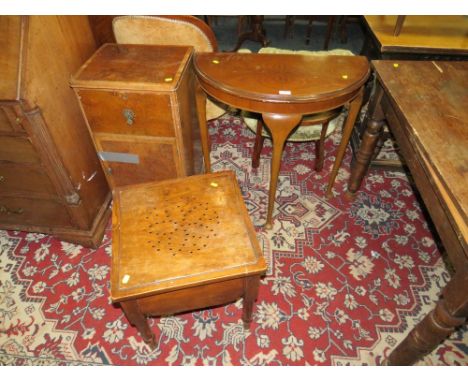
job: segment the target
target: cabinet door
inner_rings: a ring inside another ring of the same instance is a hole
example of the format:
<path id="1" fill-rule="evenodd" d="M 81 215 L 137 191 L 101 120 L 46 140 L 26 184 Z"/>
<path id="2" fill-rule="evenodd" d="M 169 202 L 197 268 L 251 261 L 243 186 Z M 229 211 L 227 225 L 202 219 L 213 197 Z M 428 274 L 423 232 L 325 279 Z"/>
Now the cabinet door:
<path id="1" fill-rule="evenodd" d="M 107 134 L 94 134 L 94 138 L 100 160 L 104 169 L 108 182 L 111 188 L 132 184 L 169 179 L 184 176 L 183 169 L 180 163 L 175 139 L 169 138 L 141 137 L 137 137 Z"/>
<path id="2" fill-rule="evenodd" d="M 35 165 L 29 165 L 14 163 L 0 163 L 0 195 L 16 195 L 20 194 L 42 198 L 56 198 L 56 193 L 53 185 L 46 173 L 41 166 Z"/>
<path id="3" fill-rule="evenodd" d="M 8 104 L 4 104 L 0 105 L 0 133 L 25 133 L 24 129 L 22 124 L 24 119 L 20 108 L 17 103 L 12 103 Z"/>

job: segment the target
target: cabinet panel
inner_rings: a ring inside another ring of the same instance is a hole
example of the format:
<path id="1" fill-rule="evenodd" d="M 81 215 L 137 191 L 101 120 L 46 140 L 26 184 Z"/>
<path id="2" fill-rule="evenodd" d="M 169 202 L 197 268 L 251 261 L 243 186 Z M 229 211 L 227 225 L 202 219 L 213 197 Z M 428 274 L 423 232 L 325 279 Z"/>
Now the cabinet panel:
<path id="1" fill-rule="evenodd" d="M 52 195 L 56 194 L 53 184 L 42 168 L 37 166 L 28 166 L 16 164 L 0 164 L 0 193 L 32 193 L 40 195 Z"/>
<path id="2" fill-rule="evenodd" d="M 180 170 L 177 166 L 177 151 L 175 139 L 167 138 L 137 137 L 129 137 L 113 135 L 109 136 L 102 134 L 95 134 L 94 136 L 99 155 L 101 159 L 107 179 L 112 188 L 132 184 L 153 181 L 169 179 L 180 176 Z"/>
<path id="3" fill-rule="evenodd" d="M 70 218 L 64 205 L 52 201 L 46 200 L 23 198 L 18 198 L 0 197 L 0 218 L 3 224 L 18 224 L 24 227 L 28 225 L 54 227 L 67 227 L 71 226 Z"/>
<path id="4" fill-rule="evenodd" d="M 40 163 L 40 158 L 34 147 L 28 138 L 18 137 L 0 136 L 0 161 L 6 161 L 18 163 Z"/>
<path id="5" fill-rule="evenodd" d="M 89 124 L 93 132 L 138 135 L 143 135 L 167 137 L 174 137 L 174 131 L 170 97 L 168 94 L 136 93 L 131 93 L 119 91 L 113 91 L 80 90 L 78 94 L 84 109 Z"/>

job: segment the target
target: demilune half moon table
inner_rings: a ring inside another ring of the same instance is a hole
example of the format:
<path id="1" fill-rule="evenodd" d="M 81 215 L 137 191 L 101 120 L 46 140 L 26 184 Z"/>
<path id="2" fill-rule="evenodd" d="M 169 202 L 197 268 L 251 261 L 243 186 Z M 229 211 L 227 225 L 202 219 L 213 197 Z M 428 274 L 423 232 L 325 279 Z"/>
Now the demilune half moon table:
<path id="1" fill-rule="evenodd" d="M 370 70 L 367 58 L 362 56 L 308 56 L 292 54 L 250 54 L 228 53 L 200 53 L 195 56 L 194 67 L 198 80 L 196 95 L 202 145 L 206 172 L 210 172 L 210 143 L 206 120 L 205 104 L 207 95 L 225 104 L 241 109 L 261 114 L 266 127 L 270 130 L 273 142 L 273 148 L 266 228 L 271 228 L 274 203 L 282 153 L 285 142 L 294 128 L 300 124 L 303 116 L 323 112 L 345 106 L 349 109 L 348 114 L 343 130 L 343 135 L 329 180 L 326 194 L 331 197 L 331 191 L 356 119 L 362 103 L 363 87 L 369 76 Z"/>

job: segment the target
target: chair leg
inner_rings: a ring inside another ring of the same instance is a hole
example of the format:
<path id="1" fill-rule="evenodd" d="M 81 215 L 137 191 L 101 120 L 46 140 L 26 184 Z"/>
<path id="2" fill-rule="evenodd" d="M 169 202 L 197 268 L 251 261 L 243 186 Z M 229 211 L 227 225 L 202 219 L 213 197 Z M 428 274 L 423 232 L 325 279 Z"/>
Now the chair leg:
<path id="1" fill-rule="evenodd" d="M 257 168 L 259 167 L 259 163 L 261 151 L 263 147 L 264 139 L 264 138 L 262 134 L 263 127 L 263 123 L 261 119 L 259 119 L 257 125 L 255 141 L 253 150 L 252 159 L 252 166 L 253 168 Z"/>
<path id="2" fill-rule="evenodd" d="M 313 16 L 309 16 L 308 18 L 308 22 L 306 34 L 306 39 L 305 43 L 308 45 L 310 43 L 310 39 L 311 35 L 312 25 L 314 18 Z"/>
<path id="3" fill-rule="evenodd" d="M 286 16 L 285 23 L 284 33 L 284 37 L 285 39 L 294 37 L 294 30 L 295 16 Z"/>
<path id="4" fill-rule="evenodd" d="M 333 28 L 335 22 L 336 16 L 329 16 L 327 27 L 326 37 L 325 39 L 324 46 L 323 50 L 328 50 L 329 44 L 329 43 L 331 39 Z"/>
<path id="5" fill-rule="evenodd" d="M 338 21 L 340 31 L 341 39 L 341 43 L 347 43 L 347 20 L 348 16 L 341 16 L 340 19 L 339 23 Z"/>
<path id="6" fill-rule="evenodd" d="M 320 139 L 315 141 L 315 148 L 316 154 L 315 165 L 315 169 L 318 173 L 319 172 L 323 169 L 324 157 L 324 145 L 327 129 L 328 129 L 329 121 L 328 121 L 323 124 L 321 132 Z"/>

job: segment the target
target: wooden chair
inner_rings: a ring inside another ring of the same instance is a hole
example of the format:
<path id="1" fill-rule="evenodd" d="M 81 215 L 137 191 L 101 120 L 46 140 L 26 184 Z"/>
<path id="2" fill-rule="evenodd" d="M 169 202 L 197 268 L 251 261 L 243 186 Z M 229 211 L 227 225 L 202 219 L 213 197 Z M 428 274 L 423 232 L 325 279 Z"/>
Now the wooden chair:
<path id="1" fill-rule="evenodd" d="M 291 142 L 302 142 L 315 141 L 315 146 L 316 158 L 314 167 L 317 172 L 323 170 L 324 154 L 324 147 L 325 139 L 337 128 L 340 121 L 339 115 L 343 112 L 343 107 L 304 117 L 300 124 L 291 134 L 287 140 Z M 257 168 L 259 165 L 259 160 L 265 137 L 271 139 L 269 132 L 264 127 L 261 119 L 251 113 L 242 111 L 241 115 L 243 116 L 244 121 L 248 128 L 256 133 L 255 141 L 252 158 L 252 167 Z M 316 55 L 353 55 L 351 51 L 338 49 L 330 51 L 296 51 L 274 48 L 263 48 L 259 50 L 259 54 L 266 53 Z"/>
<path id="2" fill-rule="evenodd" d="M 326 50 L 328 49 L 331 38 L 334 25 L 335 24 L 336 16 L 327 16 L 327 29 L 323 49 Z M 298 16 L 286 16 L 284 34 L 284 38 L 293 38 L 294 34 L 294 27 L 295 21 Z M 312 28 L 312 24 L 319 16 L 305 16 L 305 18 L 308 22 L 307 26 L 305 43 L 308 44 L 310 43 L 310 40 Z"/>
<path id="3" fill-rule="evenodd" d="M 305 42 L 308 46 L 311 37 L 313 22 L 321 18 L 326 18 L 327 26 L 323 49 L 328 50 L 330 41 L 331 41 L 335 25 L 339 32 L 341 43 L 346 43 L 347 39 L 347 24 L 351 22 L 361 22 L 361 16 L 303 16 L 300 18 L 305 18 L 308 22 L 306 32 L 306 38 Z M 293 38 L 295 20 L 300 16 L 286 16 L 284 34 L 284 38 Z"/>
<path id="4" fill-rule="evenodd" d="M 216 38 L 211 28 L 203 21 L 193 16 L 121 16 L 113 18 L 113 31 L 117 43 L 122 44 L 170 45 L 178 45 L 193 46 L 196 52 L 216 52 L 218 49 Z M 211 100 L 207 100 L 206 113 L 206 119 L 210 120 L 218 118 L 228 111 L 212 102 Z"/>
<path id="5" fill-rule="evenodd" d="M 306 117 L 298 128 L 292 132 L 288 140 L 292 142 L 302 142 L 315 141 L 315 146 L 316 158 L 314 167 L 317 172 L 323 170 L 324 154 L 324 146 L 325 138 L 331 134 L 337 127 L 339 121 L 339 117 L 342 108 L 333 110 Z M 256 133 L 252 159 L 252 167 L 256 169 L 259 165 L 259 160 L 265 137 L 271 139 L 269 132 L 264 128 L 262 119 L 244 117 L 244 121 L 249 128 Z"/>

